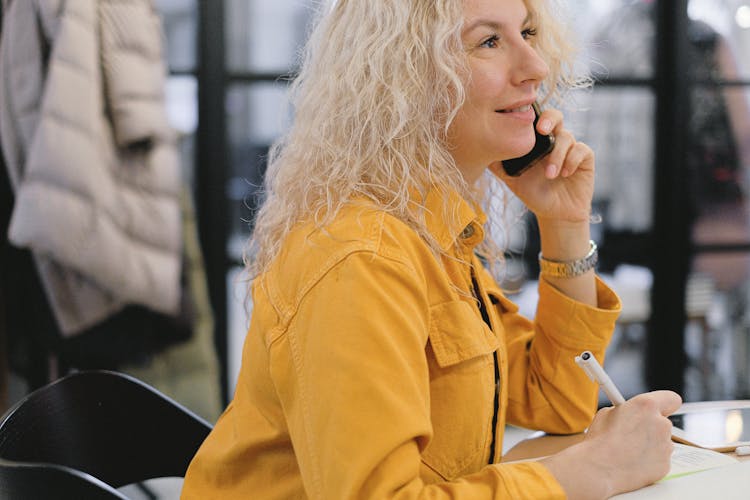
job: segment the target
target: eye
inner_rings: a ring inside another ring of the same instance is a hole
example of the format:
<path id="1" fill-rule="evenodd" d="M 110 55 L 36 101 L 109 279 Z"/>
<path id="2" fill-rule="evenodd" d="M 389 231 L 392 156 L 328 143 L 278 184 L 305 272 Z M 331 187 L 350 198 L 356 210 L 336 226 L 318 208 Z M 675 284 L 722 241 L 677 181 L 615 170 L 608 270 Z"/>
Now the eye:
<path id="1" fill-rule="evenodd" d="M 534 28 L 526 28 L 528 29 L 524 29 L 521 33 L 522 37 L 526 40 L 528 40 L 536 36 L 538 31 Z"/>
<path id="2" fill-rule="evenodd" d="M 480 47 L 491 48 L 496 48 L 498 44 L 499 38 L 499 36 L 495 35 L 493 35 L 483 41 L 480 45 Z"/>

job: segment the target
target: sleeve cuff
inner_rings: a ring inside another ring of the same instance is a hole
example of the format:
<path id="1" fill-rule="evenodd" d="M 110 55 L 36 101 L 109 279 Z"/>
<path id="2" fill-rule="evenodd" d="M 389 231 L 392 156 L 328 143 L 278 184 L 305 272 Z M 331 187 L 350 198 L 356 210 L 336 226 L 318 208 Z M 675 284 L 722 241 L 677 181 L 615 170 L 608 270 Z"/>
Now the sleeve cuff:
<path id="1" fill-rule="evenodd" d="M 556 341 L 572 348 L 592 348 L 592 342 L 608 342 L 621 310 L 621 302 L 615 292 L 596 276 L 597 308 L 574 300 L 565 295 L 542 278 L 539 282 L 539 300 L 537 308 L 536 320 L 546 330 L 556 332 Z"/>
<path id="2" fill-rule="evenodd" d="M 494 468 L 501 477 L 501 481 L 507 492 L 507 498 L 520 499 L 531 499 L 563 500 L 567 497 L 561 485 L 548 469 L 539 462 L 530 461 L 518 463 L 498 464 Z"/>

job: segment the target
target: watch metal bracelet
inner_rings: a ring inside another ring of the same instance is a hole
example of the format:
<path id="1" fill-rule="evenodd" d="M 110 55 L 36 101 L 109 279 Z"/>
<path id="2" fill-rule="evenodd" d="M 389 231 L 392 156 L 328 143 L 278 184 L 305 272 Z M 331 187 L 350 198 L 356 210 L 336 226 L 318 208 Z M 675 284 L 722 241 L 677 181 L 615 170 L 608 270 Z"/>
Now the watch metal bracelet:
<path id="1" fill-rule="evenodd" d="M 598 261 L 598 251 L 597 246 L 593 240 L 590 240 L 590 248 L 585 257 L 572 261 L 557 261 L 544 258 L 541 252 L 539 254 L 540 273 L 546 276 L 568 278 L 579 276 L 583 274 L 591 269 L 595 268 Z"/>

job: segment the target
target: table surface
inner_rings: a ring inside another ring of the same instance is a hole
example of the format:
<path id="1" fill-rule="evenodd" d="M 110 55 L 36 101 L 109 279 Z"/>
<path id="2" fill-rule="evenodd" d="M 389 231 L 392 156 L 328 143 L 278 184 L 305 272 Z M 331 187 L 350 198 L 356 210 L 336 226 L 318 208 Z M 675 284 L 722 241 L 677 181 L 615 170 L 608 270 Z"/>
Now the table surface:
<path id="1" fill-rule="evenodd" d="M 508 451 L 503 457 L 502 462 L 532 459 L 551 455 L 583 440 L 585 434 L 561 435 L 542 435 L 535 437 L 538 432 L 532 437 L 522 440 Z M 684 403 L 675 413 L 689 413 L 704 410 L 710 408 L 727 408 L 750 407 L 750 400 L 728 400 L 724 401 L 705 401 Z M 750 460 L 750 455 L 740 456 L 733 452 L 726 453 L 736 458 L 740 461 Z"/>
<path id="2" fill-rule="evenodd" d="M 521 441 L 510 449 L 503 457 L 502 461 L 507 462 L 519 460 L 524 460 L 548 456 L 558 452 L 583 440 L 585 434 L 564 435 L 545 435 L 537 437 L 532 437 Z M 740 461 L 745 461 L 750 460 L 750 456 L 739 456 L 729 451 L 728 455 L 733 456 Z"/>

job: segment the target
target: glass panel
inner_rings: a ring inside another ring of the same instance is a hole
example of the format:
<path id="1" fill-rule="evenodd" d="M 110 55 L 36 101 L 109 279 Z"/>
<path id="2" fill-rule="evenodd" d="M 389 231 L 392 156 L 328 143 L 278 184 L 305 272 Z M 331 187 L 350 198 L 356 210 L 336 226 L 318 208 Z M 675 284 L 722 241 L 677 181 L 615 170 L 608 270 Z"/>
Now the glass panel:
<path id="1" fill-rule="evenodd" d="M 267 82 L 260 82 L 247 85 L 237 85 L 230 87 L 227 97 L 227 109 L 229 129 L 228 133 L 232 144 L 250 144 L 267 146 L 275 140 L 290 125 L 291 113 L 288 103 L 287 85 L 283 83 Z M 241 168 L 235 173 L 244 173 L 246 169 Z"/>
<path id="2" fill-rule="evenodd" d="M 693 215 L 692 238 L 696 244 L 740 244 L 750 242 L 750 231 L 748 211 L 748 174 L 745 168 L 750 165 L 750 110 L 747 87 L 722 87 L 700 84 L 709 80 L 733 80 L 750 78 L 750 66 L 747 62 L 750 37 L 750 8 L 742 1 L 690 0 L 689 5 L 690 68 L 692 80 L 699 83 L 691 89 L 691 113 L 686 167 L 689 173 L 690 210 Z M 692 272 L 688 278 L 688 292 L 686 308 L 689 320 L 686 331 L 685 346 L 690 361 L 686 373 L 686 391 L 689 399 L 745 398 L 750 392 L 748 371 L 750 332 L 749 300 L 750 254 L 743 252 L 697 254 L 693 259 Z"/>
<path id="3" fill-rule="evenodd" d="M 248 85 L 237 85 L 230 88 L 227 95 L 228 132 L 230 144 L 230 175 L 227 186 L 227 195 L 230 201 L 230 232 L 229 253 L 232 258 L 238 258 L 249 232 L 248 222 L 251 220 L 258 189 L 261 185 L 266 165 L 265 161 L 269 146 L 289 126 L 291 117 L 288 105 L 287 86 L 281 83 L 259 82 Z"/>
<path id="4" fill-rule="evenodd" d="M 190 186 L 194 186 L 194 146 L 198 120 L 197 101 L 197 80 L 191 76 L 179 76 L 167 78 L 165 94 L 167 113 L 170 124 L 175 130 L 178 137 L 183 173 L 183 177 Z"/>
<path id="5" fill-rule="evenodd" d="M 576 24 L 576 28 L 581 28 L 588 51 L 584 58 L 589 60 L 592 72 L 596 77 L 629 78 L 648 78 L 653 77 L 655 37 L 654 11 L 652 2 L 637 2 L 618 0 L 584 2 L 579 0 L 576 2 L 579 15 L 575 18 L 577 23 L 579 19 L 589 18 L 589 22 L 580 27 Z"/>
<path id="6" fill-rule="evenodd" d="M 631 87 L 597 86 L 590 92 L 581 92 L 576 97 L 576 106 L 583 111 L 571 114 L 571 127 L 581 141 L 585 142 L 595 151 L 597 167 L 594 200 L 606 230 L 620 232 L 645 232 L 652 226 L 654 145 L 654 121 L 655 99 L 650 88 Z"/>
<path id="7" fill-rule="evenodd" d="M 693 41 L 701 41 L 712 48 L 716 49 L 722 69 L 721 76 L 727 79 L 737 79 L 746 80 L 750 79 L 750 5 L 744 0 L 689 0 L 688 14 L 691 20 L 692 35 Z"/>
<path id="8" fill-rule="evenodd" d="M 688 401 L 746 398 L 750 392 L 750 288 L 750 253 L 703 255 L 695 259 L 686 284 L 686 319 L 684 348 L 688 358 L 683 398 Z M 602 273 L 602 277 L 620 296 L 623 306 L 612 340 L 608 348 L 605 367 L 622 392 L 628 397 L 648 390 L 643 375 L 645 342 L 650 311 L 650 296 L 653 276 L 645 266 L 619 265 L 612 274 Z"/>
<path id="9" fill-rule="evenodd" d="M 693 269 L 688 279 L 686 307 L 688 318 L 685 341 L 685 347 L 689 360 L 686 376 L 686 389 L 690 400 L 747 398 L 750 393 L 750 349 L 750 271 L 750 253 L 728 253 L 724 254 L 701 254 L 693 260 Z"/>
<path id="10" fill-rule="evenodd" d="M 165 47 L 170 70 L 190 71 L 196 68 L 197 24 L 197 9 L 196 0 L 155 0 L 156 6 L 162 16 L 162 24 L 166 39 Z"/>
<path id="11" fill-rule="evenodd" d="M 745 99 L 745 88 L 738 87 L 699 86 L 693 90 L 691 104 L 690 139 L 688 145 L 687 167 L 690 174 L 690 189 L 691 211 L 695 216 L 693 228 L 693 238 L 696 243 L 750 243 L 750 219 L 748 215 L 748 173 L 745 167 L 750 165 L 750 112 Z"/>
<path id="12" fill-rule="evenodd" d="M 305 42 L 309 24 L 317 1 L 311 0 L 228 0 L 226 10 L 227 59 L 230 70 L 239 71 L 249 71 L 263 73 L 286 73 L 296 65 L 296 56 L 301 46 Z"/>

